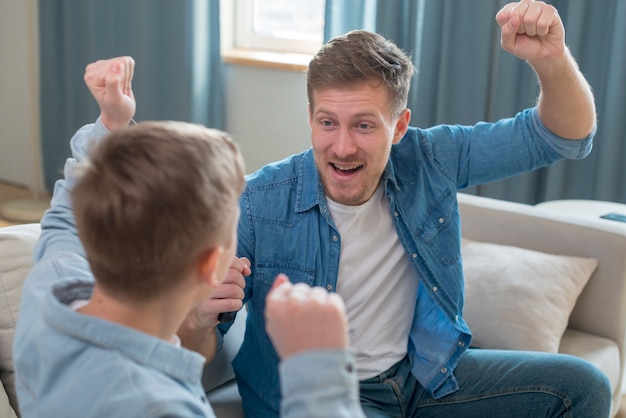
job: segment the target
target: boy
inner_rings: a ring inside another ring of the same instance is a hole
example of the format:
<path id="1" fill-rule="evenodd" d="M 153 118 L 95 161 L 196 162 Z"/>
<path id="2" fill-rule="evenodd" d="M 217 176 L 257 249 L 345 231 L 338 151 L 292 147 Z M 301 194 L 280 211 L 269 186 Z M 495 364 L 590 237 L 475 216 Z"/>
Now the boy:
<path id="1" fill-rule="evenodd" d="M 24 285 L 14 347 L 17 392 L 22 416 L 107 417 L 170 416 L 214 416 L 200 383 L 205 357 L 182 347 L 177 332 L 182 325 L 197 321 L 217 325 L 219 312 L 242 308 L 244 274 L 250 273 L 248 260 L 235 258 L 238 200 L 244 185 L 244 164 L 238 149 L 225 133 L 182 122 L 147 122 L 128 127 L 136 108 L 131 86 L 134 62 L 129 56 L 90 64 L 84 78 L 101 109 L 100 119 L 78 131 L 71 141 L 73 158 L 67 160 L 64 179 L 57 182 L 49 211 L 41 220 L 42 234 L 35 250 L 35 264 Z M 352 357 L 346 352 L 347 328 L 341 300 L 336 297 L 321 298 L 318 291 L 295 292 L 284 277 L 275 286 L 279 302 L 268 316 L 268 323 L 282 324 L 272 333 L 284 358 L 304 358 L 285 364 L 284 374 L 305 376 L 307 396 L 318 386 L 318 401 L 349 416 L 358 415 L 357 389 Z M 306 308 L 319 315 L 325 312 L 335 325 L 335 331 L 316 341 L 299 340 L 296 346 L 290 336 L 298 326 L 284 320 L 286 311 L 296 315 Z M 333 374 L 344 396 L 323 393 L 326 386 L 314 382 L 319 363 L 343 365 L 345 372 Z M 299 408 L 306 399 L 287 395 L 288 411 L 284 416 L 303 416 Z"/>

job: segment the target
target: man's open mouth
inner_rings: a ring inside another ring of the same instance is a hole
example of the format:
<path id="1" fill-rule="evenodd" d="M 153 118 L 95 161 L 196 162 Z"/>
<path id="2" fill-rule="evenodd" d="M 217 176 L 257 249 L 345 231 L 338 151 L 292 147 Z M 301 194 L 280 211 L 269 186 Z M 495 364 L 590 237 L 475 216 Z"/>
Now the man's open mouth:
<path id="1" fill-rule="evenodd" d="M 344 175 L 348 175 L 356 172 L 362 168 L 363 166 L 360 164 L 342 165 L 340 166 L 334 163 L 330 163 L 331 167 L 338 173 Z"/>

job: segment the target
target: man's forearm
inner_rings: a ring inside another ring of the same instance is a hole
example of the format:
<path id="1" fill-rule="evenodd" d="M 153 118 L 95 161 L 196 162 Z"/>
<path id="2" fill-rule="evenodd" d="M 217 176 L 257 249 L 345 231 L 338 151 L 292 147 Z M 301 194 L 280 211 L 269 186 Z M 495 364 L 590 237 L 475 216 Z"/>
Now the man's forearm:
<path id="1" fill-rule="evenodd" d="M 220 338 L 217 335 L 218 331 L 216 326 L 209 329 L 200 329 L 182 326 L 178 331 L 178 335 L 181 340 L 181 345 L 190 350 L 197 352 L 205 357 L 207 363 L 211 362 L 217 353 L 218 342 Z"/>
<path id="2" fill-rule="evenodd" d="M 587 137 L 595 127 L 596 121 L 596 112 L 593 94 L 590 86 L 578 68 L 578 66 L 568 50 L 566 50 L 563 56 L 545 62 L 541 65 L 532 65 L 538 77 L 541 89 L 538 102 L 539 116 L 546 127 L 556 134 L 567 139 L 581 139 Z"/>

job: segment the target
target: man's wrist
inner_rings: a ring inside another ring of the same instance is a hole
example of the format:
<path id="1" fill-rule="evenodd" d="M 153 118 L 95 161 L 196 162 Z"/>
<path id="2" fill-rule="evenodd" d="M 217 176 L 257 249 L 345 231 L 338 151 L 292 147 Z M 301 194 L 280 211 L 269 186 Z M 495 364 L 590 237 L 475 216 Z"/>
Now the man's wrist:
<path id="1" fill-rule="evenodd" d="M 558 56 L 553 56 L 534 62 L 528 62 L 536 73 L 539 79 L 553 77 L 562 77 L 564 73 L 574 74 L 578 72 L 579 68 L 577 63 L 570 52 L 569 48 L 565 47 L 562 54 Z"/>

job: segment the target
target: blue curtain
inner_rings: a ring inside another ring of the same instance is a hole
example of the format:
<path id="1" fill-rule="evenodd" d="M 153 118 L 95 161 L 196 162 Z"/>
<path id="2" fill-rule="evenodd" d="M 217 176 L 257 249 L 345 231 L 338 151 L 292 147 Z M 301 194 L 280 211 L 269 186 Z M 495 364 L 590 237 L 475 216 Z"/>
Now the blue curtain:
<path id="1" fill-rule="evenodd" d="M 412 125 L 426 127 L 442 123 L 472 124 L 480 120 L 491 121 L 514 115 L 518 111 L 535 104 L 538 92 L 536 77 L 527 64 L 500 49 L 500 32 L 494 16 L 506 2 L 502 0 L 336 0 L 326 0 L 325 40 L 354 29 L 365 29 L 378 32 L 390 39 L 411 55 L 417 70 L 410 93 L 409 106 L 412 112 Z M 626 0 L 554 0 L 550 2 L 558 9 L 565 26 L 567 43 L 594 91 L 599 115 L 598 130 L 592 154 L 583 161 L 562 161 L 550 167 L 505 180 L 488 184 L 466 191 L 492 197 L 534 204 L 546 200 L 572 198 L 626 201 L 626 141 L 626 31 L 621 21 L 626 14 Z"/>
<path id="2" fill-rule="evenodd" d="M 165 119 L 190 121 L 223 130 L 222 66 L 220 57 L 219 16 L 219 0 L 39 0 L 40 35 L 42 149 L 46 187 L 51 190 L 55 180 L 60 177 L 65 159 L 69 154 L 68 139 L 82 125 L 94 121 L 100 112 L 83 81 L 84 67 L 92 61 L 130 54 L 136 61 L 133 89 L 138 104 L 136 120 L 156 120 Z"/>

